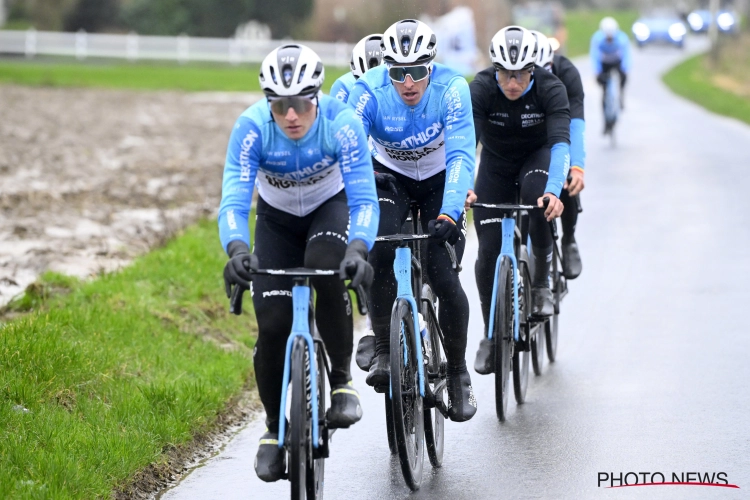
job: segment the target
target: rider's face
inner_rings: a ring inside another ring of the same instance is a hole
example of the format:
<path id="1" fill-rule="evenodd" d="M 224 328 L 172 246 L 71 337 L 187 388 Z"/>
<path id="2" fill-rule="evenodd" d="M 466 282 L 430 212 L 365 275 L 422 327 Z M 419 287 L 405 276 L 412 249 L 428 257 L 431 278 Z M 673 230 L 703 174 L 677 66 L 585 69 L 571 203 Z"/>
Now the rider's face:
<path id="1" fill-rule="evenodd" d="M 426 90 L 429 83 L 429 77 L 417 82 L 414 82 L 410 75 L 406 75 L 404 82 L 391 81 L 393 84 L 397 92 L 406 105 L 413 106 L 419 103 Z"/>
<path id="2" fill-rule="evenodd" d="M 509 100 L 514 101 L 520 98 L 531 83 L 532 70 L 526 70 L 510 71 L 502 69 L 496 69 L 496 78 L 504 94 Z"/>
<path id="3" fill-rule="evenodd" d="M 312 101 L 312 105 L 306 110 L 296 111 L 294 107 L 289 107 L 285 114 L 277 112 L 271 109 L 275 122 L 290 139 L 295 140 L 302 138 L 309 131 L 315 120 L 317 112 L 317 105 L 316 101 Z"/>

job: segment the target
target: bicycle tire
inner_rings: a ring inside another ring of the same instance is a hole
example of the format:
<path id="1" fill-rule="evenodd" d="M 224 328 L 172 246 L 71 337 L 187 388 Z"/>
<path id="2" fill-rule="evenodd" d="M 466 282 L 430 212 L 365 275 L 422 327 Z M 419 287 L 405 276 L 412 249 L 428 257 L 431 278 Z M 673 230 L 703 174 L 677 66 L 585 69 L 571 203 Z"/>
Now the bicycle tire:
<path id="1" fill-rule="evenodd" d="M 310 438 L 311 424 L 310 417 L 311 409 L 308 405 L 307 400 L 308 391 L 307 382 L 308 373 L 306 369 L 308 356 L 306 341 L 301 337 L 297 337 L 293 343 L 291 355 L 291 398 L 289 426 L 290 430 L 289 455 L 289 477 L 291 485 L 291 499 L 296 500 L 304 500 L 307 495 L 307 480 L 308 462 L 311 458 L 311 442 Z"/>
<path id="2" fill-rule="evenodd" d="M 396 443 L 395 433 L 392 412 L 392 402 L 388 394 L 385 394 L 384 402 L 385 400 L 386 422 L 388 443 L 390 452 L 392 455 L 396 455 L 398 453 L 398 449 Z"/>
<path id="3" fill-rule="evenodd" d="M 314 499 L 323 498 L 325 459 L 324 457 L 316 458 L 312 457 L 313 451 L 311 440 L 311 460 L 308 461 L 307 476 L 307 499 Z M 325 366 L 323 358 L 324 354 L 320 346 L 316 344 L 315 349 L 316 354 L 317 376 L 318 413 L 319 439 L 322 439 L 325 422 L 326 398 L 326 387 Z"/>
<path id="4" fill-rule="evenodd" d="M 557 355 L 558 329 L 559 323 L 559 316 L 561 297 L 561 289 L 560 264 L 558 258 L 557 252 L 553 252 L 551 271 L 554 312 L 553 316 L 545 322 L 545 328 L 547 355 L 550 362 L 555 362 Z"/>
<path id="5" fill-rule="evenodd" d="M 519 285 L 519 323 L 520 321 L 519 332 L 520 340 L 528 343 L 530 334 L 529 310 L 531 303 L 531 282 L 528 268 L 523 259 L 519 259 L 519 270 L 518 274 L 522 281 Z M 520 350 L 517 345 L 514 350 L 512 367 L 514 395 L 517 404 L 524 404 L 528 387 L 530 350 Z"/>
<path id="6" fill-rule="evenodd" d="M 511 357 L 513 334 L 513 293 L 512 268 L 510 259 L 502 256 L 502 261 L 499 269 L 495 307 L 495 315 L 493 329 L 493 336 L 495 347 L 495 391 L 496 413 L 499 421 L 503 422 L 507 419 L 508 397 L 509 390 L 508 385 L 509 374 L 511 367 Z"/>
<path id="7" fill-rule="evenodd" d="M 418 490 L 421 484 L 424 458 L 424 433 L 423 400 L 419 392 L 417 365 L 417 359 L 414 347 L 415 332 L 413 315 L 410 303 L 403 299 L 397 299 L 394 305 L 391 318 L 390 354 L 391 358 L 391 386 L 392 412 L 396 442 L 403 476 L 408 486 L 414 491 Z M 404 341 L 406 345 L 407 358 L 404 358 Z"/>
<path id="8" fill-rule="evenodd" d="M 425 284 L 422 288 L 422 296 L 421 313 L 426 323 L 430 344 L 429 363 L 425 365 L 425 369 L 427 380 L 433 390 L 445 378 L 441 376 L 442 353 L 440 337 L 437 333 L 439 326 L 435 322 L 437 311 L 433 314 L 430 305 L 435 303 L 435 298 L 429 285 Z M 434 467 L 442 466 L 444 447 L 444 433 L 445 421 L 444 417 L 437 408 L 424 408 L 424 431 L 426 446 L 430 463 Z M 444 387 L 435 395 L 436 399 L 442 399 L 448 388 Z"/>

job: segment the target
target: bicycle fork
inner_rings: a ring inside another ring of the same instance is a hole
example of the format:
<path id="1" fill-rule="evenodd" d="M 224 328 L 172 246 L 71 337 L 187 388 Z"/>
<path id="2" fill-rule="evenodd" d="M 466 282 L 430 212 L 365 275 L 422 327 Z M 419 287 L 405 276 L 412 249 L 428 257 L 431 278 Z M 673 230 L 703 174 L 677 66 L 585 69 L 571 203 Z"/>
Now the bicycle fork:
<path id="1" fill-rule="evenodd" d="M 310 377 L 312 417 L 312 439 L 314 448 L 318 448 L 321 443 L 319 436 L 317 370 L 320 368 L 316 366 L 315 357 L 314 341 L 310 332 L 309 316 L 310 292 L 309 286 L 296 283 L 292 289 L 293 309 L 293 322 L 292 329 L 286 344 L 285 360 L 282 385 L 280 412 L 285 413 L 291 366 L 291 353 L 294 342 L 297 337 L 302 337 L 305 341 L 308 349 L 309 365 L 308 377 Z M 279 448 L 283 448 L 285 443 L 286 419 L 283 415 L 279 422 L 279 435 L 278 444 Z"/>
<path id="2" fill-rule="evenodd" d="M 418 316 L 418 308 L 412 291 L 411 268 L 412 261 L 410 248 L 407 246 L 397 248 L 394 263 L 394 271 L 397 282 L 397 295 L 396 302 L 400 299 L 406 300 L 409 304 L 411 308 L 414 325 L 414 348 L 416 352 L 420 396 L 424 398 L 425 394 L 425 385 L 423 359 L 421 345 L 421 339 Z M 406 365 L 408 358 L 408 344 L 404 338 L 404 362 Z"/>
<path id="3" fill-rule="evenodd" d="M 495 273 L 495 278 L 492 295 L 488 329 L 488 339 L 492 339 L 494 328 L 494 323 L 497 294 L 498 274 L 503 257 L 508 257 L 512 265 L 513 286 L 514 322 L 514 340 L 516 343 L 520 341 L 519 334 L 519 315 L 518 292 L 518 267 L 514 249 L 515 221 L 514 217 L 504 217 L 502 220 L 502 239 L 501 250 L 496 262 Z"/>

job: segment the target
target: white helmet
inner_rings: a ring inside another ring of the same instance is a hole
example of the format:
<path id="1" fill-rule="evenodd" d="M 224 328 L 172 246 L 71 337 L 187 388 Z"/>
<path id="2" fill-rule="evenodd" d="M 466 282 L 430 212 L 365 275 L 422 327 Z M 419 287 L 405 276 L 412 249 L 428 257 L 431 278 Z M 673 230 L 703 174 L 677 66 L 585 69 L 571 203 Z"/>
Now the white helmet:
<path id="1" fill-rule="evenodd" d="M 532 33 L 528 30 L 519 26 L 509 26 L 497 32 L 492 39 L 489 50 L 490 58 L 494 66 L 509 70 L 519 70 L 531 67 L 535 64 L 537 57 L 537 40 Z"/>
<path id="2" fill-rule="evenodd" d="M 382 34 L 372 34 L 365 37 L 358 42 L 353 49 L 350 64 L 351 71 L 355 78 L 360 78 L 366 71 L 382 64 L 383 60 L 383 54 L 381 48 Z"/>
<path id="3" fill-rule="evenodd" d="M 538 31 L 531 31 L 537 40 L 538 48 L 536 63 L 539 66 L 544 67 L 553 63 L 554 51 L 549 40 L 545 35 Z"/>
<path id="4" fill-rule="evenodd" d="M 610 38 L 615 36 L 619 28 L 618 22 L 612 17 L 606 17 L 601 20 L 599 28 L 605 35 L 605 36 Z"/>
<path id="5" fill-rule="evenodd" d="M 319 92 L 324 80 L 324 68 L 321 60 L 317 54 L 310 48 L 300 44 L 286 44 L 272 51 L 262 62 L 259 78 L 261 88 L 268 97 L 311 95 Z"/>
<path id="6" fill-rule="evenodd" d="M 435 33 L 425 24 L 417 20 L 407 19 L 396 22 L 384 32 L 381 48 L 384 62 L 388 64 L 418 64 L 429 65 L 435 57 L 437 52 L 437 41 Z"/>

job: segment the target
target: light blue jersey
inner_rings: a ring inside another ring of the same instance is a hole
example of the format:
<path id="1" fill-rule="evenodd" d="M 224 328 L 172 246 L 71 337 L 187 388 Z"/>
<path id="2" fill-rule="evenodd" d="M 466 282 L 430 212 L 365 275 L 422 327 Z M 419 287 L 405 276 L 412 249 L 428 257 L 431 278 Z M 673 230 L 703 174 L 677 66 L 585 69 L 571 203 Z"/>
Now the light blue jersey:
<path id="1" fill-rule="evenodd" d="M 334 82 L 331 88 L 329 95 L 345 103 L 348 101 L 348 97 L 352 88 L 357 81 L 352 72 L 350 72 L 343 75 Z"/>
<path id="2" fill-rule="evenodd" d="M 388 68 L 385 64 L 369 70 L 355 83 L 349 96 L 348 103 L 361 118 L 366 133 L 372 138 L 371 151 L 374 158 L 384 166 L 415 180 L 427 179 L 447 169 L 441 212 L 457 221 L 462 213 L 467 192 L 473 185 L 475 162 L 475 135 L 470 93 L 466 80 L 459 74 L 446 66 L 434 63 L 429 84 L 420 102 L 415 106 L 406 105 L 397 92 L 388 75 Z"/>
<path id="3" fill-rule="evenodd" d="M 631 62 L 630 41 L 627 35 L 619 29 L 611 42 L 607 41 L 606 36 L 603 31 L 599 30 L 592 37 L 590 47 L 590 57 L 594 71 L 599 75 L 602 71 L 602 64 L 615 64 L 619 62 L 624 73 L 630 72 Z"/>
<path id="4" fill-rule="evenodd" d="M 241 240 L 250 245 L 248 221 L 254 185 L 258 188 L 259 195 L 272 207 L 300 217 L 307 215 L 345 188 L 350 212 L 349 241 L 361 238 L 371 249 L 377 232 L 380 212 L 374 179 L 372 164 L 367 145 L 367 136 L 354 112 L 344 104 L 329 96 L 321 95 L 315 122 L 305 136 L 298 140 L 289 139 L 273 120 L 267 99 L 258 102 L 246 110 L 237 120 L 230 138 L 226 158 L 218 223 L 221 241 L 224 248 L 233 240 Z"/>

